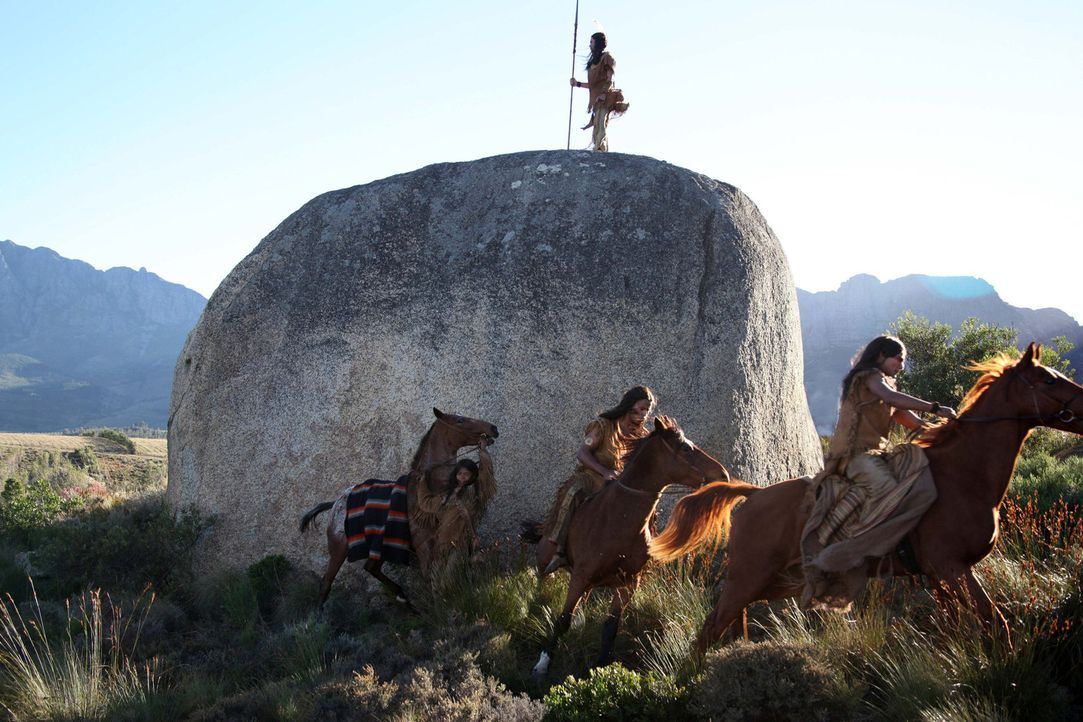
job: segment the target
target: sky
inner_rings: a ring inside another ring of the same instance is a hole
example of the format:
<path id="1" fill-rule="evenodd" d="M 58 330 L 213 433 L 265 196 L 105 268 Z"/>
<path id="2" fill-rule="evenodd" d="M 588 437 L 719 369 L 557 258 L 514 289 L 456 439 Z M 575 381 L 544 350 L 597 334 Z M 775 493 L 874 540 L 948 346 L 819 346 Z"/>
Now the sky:
<path id="1" fill-rule="evenodd" d="M 208 296 L 236 264 L 288 215 L 316 195 L 437 163 L 566 146 L 575 2 L 460 0 L 454 3 L 295 2 L 0 2 L 0 238 L 31 247 L 44 246 L 97 267 L 142 267 Z M 937 0 L 783 2 L 582 1 L 574 74 L 583 80 L 589 33 L 604 29 L 617 62 L 616 82 L 632 105 L 627 115 L 610 123 L 610 150 L 655 157 L 738 186 L 756 203 L 782 243 L 798 288 L 829 291 L 857 272 L 888 280 L 913 273 L 983 277 L 1012 305 L 1061 308 L 1083 322 L 1080 254 L 1083 215 L 1083 4 L 1075 0 L 1018 2 Z M 572 148 L 586 148 L 585 90 L 575 93 Z"/>

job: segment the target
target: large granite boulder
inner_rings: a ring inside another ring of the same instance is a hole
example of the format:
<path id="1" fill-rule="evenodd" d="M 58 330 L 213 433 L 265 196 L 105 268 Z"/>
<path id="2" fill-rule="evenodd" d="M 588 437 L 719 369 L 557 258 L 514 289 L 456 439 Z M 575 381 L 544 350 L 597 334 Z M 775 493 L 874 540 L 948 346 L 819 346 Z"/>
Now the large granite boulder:
<path id="1" fill-rule="evenodd" d="M 169 499 L 176 505 L 193 504 L 218 519 L 203 548 L 208 562 L 248 563 L 279 552 L 314 568 L 323 563 L 323 534 L 298 535 L 297 524 L 302 512 L 365 477 L 391 478 L 404 471 L 431 418 L 431 407 L 493 421 L 502 433 L 492 450 L 500 488 L 480 532 L 485 540 L 510 536 L 522 518 L 544 514 L 558 484 L 571 472 L 584 425 L 637 382 L 651 386 L 661 399 L 660 411 L 675 416 L 692 439 L 745 479 L 762 484 L 818 470 L 821 456 L 802 385 L 802 357 L 795 289 L 780 245 L 754 204 L 735 187 L 647 157 L 547 150 L 445 164 L 318 196 L 289 217 L 235 268 L 213 295 L 176 365 L 169 431 Z"/>

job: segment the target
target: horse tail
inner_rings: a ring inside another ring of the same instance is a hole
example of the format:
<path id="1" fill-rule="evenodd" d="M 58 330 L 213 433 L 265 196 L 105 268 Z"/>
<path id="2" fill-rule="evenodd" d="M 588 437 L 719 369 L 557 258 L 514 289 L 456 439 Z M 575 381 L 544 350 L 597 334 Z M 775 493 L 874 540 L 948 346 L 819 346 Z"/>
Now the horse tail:
<path id="1" fill-rule="evenodd" d="M 304 514 L 300 523 L 300 532 L 304 533 L 316 516 L 333 507 L 334 502 L 323 502 L 314 507 Z"/>
<path id="2" fill-rule="evenodd" d="M 542 532 L 543 524 L 535 520 L 523 520 L 520 525 L 520 540 L 525 543 L 534 545 L 539 543 L 543 537 Z"/>
<path id="3" fill-rule="evenodd" d="M 675 506 L 669 521 L 662 534 L 652 539 L 649 546 L 650 556 L 657 561 L 668 562 L 700 546 L 709 538 L 727 534 L 730 523 L 730 515 L 735 505 L 761 488 L 742 482 L 714 482 L 681 499 Z"/>

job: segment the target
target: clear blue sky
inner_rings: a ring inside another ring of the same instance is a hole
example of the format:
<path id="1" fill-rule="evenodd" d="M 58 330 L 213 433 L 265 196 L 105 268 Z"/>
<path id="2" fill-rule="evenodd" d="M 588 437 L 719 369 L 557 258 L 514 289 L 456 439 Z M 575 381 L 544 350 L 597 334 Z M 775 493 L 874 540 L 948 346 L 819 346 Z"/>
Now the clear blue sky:
<path id="1" fill-rule="evenodd" d="M 208 296 L 235 264 L 286 216 L 317 194 L 442 162 L 565 145 L 574 2 L 462 0 L 456 3 L 22 2 L 0 0 L 0 236 L 26 246 L 45 246 L 98 267 L 141 266 Z M 739 186 L 757 203 L 784 245 L 798 287 L 827 291 L 859 271 L 888 279 L 911 273 L 981 276 L 1016 306 L 1059 306 L 1083 322 L 1080 282 L 1083 211 L 1083 2 L 1047 1 L 664 2 L 581 2 L 579 52 L 583 55 L 595 18 L 606 30 L 632 110 L 611 125 L 611 149 L 657 157 Z M 584 91 L 577 92 L 574 119 L 583 121 Z M 575 130 L 572 147 L 585 147 L 589 134 Z"/>

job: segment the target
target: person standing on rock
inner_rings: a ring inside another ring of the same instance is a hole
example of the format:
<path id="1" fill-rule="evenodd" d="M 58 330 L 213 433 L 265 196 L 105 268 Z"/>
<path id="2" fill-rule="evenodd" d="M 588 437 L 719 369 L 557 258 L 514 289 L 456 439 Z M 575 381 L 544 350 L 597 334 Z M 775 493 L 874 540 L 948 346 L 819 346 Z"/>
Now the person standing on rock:
<path id="1" fill-rule="evenodd" d="M 591 114 L 591 119 L 583 129 L 593 128 L 592 145 L 595 151 L 608 152 L 607 125 L 610 114 L 623 114 L 629 107 L 621 90 L 613 87 L 613 77 L 615 70 L 615 58 L 606 50 L 607 42 L 605 34 L 597 31 L 591 36 L 590 43 L 591 53 L 586 65 L 587 75 L 587 83 L 580 83 L 574 76 L 570 80 L 571 86 L 579 88 L 589 88 L 589 100 L 588 109 Z"/>
<path id="2" fill-rule="evenodd" d="M 546 574 L 568 564 L 564 554 L 564 545 L 571 519 L 575 510 L 583 500 L 601 490 L 605 484 L 617 478 L 624 465 L 624 458 L 636 442 L 648 434 L 646 422 L 655 405 L 654 393 L 646 386 L 639 385 L 629 389 L 623 396 L 617 406 L 601 413 L 585 427 L 583 441 L 576 455 L 579 464 L 573 474 L 561 485 L 543 528 L 544 538 L 538 545 L 538 565 Z"/>

